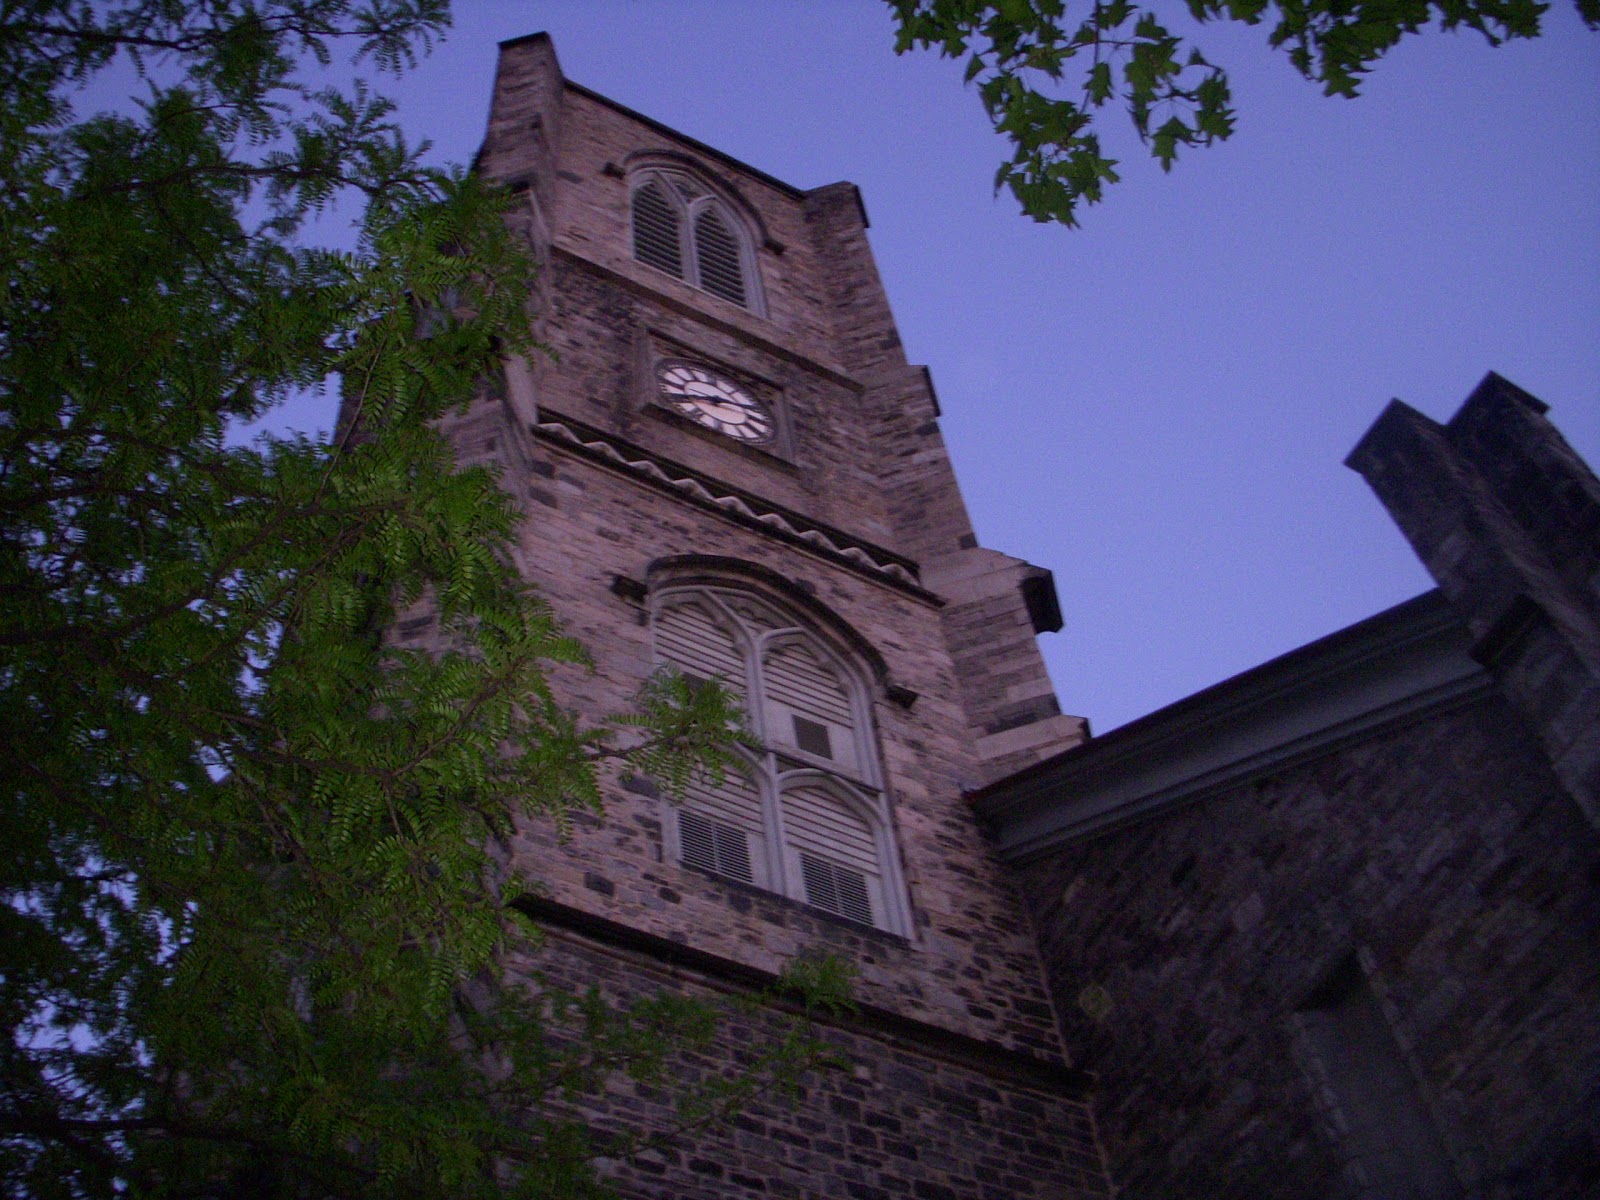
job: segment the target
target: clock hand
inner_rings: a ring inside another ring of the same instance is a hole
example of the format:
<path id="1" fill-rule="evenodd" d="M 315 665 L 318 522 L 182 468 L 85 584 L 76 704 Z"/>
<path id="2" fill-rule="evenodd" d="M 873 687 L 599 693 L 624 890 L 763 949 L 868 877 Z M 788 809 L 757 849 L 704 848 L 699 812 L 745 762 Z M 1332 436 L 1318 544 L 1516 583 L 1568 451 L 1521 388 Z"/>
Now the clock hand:
<path id="1" fill-rule="evenodd" d="M 699 405 L 702 409 L 711 410 L 716 410 L 713 414 L 731 420 L 745 420 L 748 416 L 747 410 L 742 406 L 726 400 L 714 399 L 707 397 L 700 400 Z"/>

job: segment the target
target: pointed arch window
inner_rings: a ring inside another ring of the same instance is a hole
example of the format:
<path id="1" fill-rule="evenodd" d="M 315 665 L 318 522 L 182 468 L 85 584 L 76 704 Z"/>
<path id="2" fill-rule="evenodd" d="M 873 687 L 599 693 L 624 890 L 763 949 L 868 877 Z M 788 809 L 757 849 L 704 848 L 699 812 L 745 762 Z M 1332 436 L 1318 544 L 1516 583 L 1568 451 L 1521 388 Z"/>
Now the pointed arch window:
<path id="1" fill-rule="evenodd" d="M 716 679 L 739 696 L 763 750 L 750 756 L 750 777 L 730 775 L 720 787 L 698 780 L 669 818 L 668 852 L 684 865 L 772 891 L 849 921 L 909 936 L 910 916 L 874 743 L 866 672 L 808 623 L 769 598 L 735 587 L 699 585 L 664 589 L 655 599 L 655 657 L 693 679 Z"/>
<path id="2" fill-rule="evenodd" d="M 694 287 L 746 309 L 757 310 L 759 290 L 750 234 L 729 204 L 683 173 L 653 168 L 633 177 L 631 192 L 633 258 L 677 278 Z"/>

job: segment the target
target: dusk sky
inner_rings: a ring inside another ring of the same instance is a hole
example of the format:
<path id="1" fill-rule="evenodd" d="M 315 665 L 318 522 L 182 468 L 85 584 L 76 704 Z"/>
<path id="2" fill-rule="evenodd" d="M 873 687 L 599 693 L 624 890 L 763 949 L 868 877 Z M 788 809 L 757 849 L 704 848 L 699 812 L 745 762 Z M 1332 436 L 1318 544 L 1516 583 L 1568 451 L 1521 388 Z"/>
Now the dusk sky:
<path id="1" fill-rule="evenodd" d="M 547 29 L 567 77 L 802 188 L 848 178 L 864 191 L 873 246 L 911 361 L 929 365 L 944 409 L 943 428 L 983 543 L 1054 570 L 1067 627 L 1041 639 L 1063 707 L 1104 731 L 1423 591 L 1430 582 L 1376 501 L 1341 461 L 1392 396 L 1444 420 L 1491 368 L 1542 398 L 1579 453 L 1600 462 L 1600 41 L 1558 0 L 1542 40 L 1490 50 L 1476 34 L 1427 34 L 1390 54 L 1355 102 L 1324 98 L 1267 48 L 1265 28 L 1204 27 L 1199 44 L 1231 69 L 1240 124 L 1230 143 L 1185 154 L 1165 177 L 1123 133 L 1126 117 L 1107 111 L 1125 177 L 1075 230 L 1032 223 L 990 185 L 1003 151 L 955 65 L 923 52 L 895 58 L 889 11 L 871 0 L 607 2 L 465 3 L 448 42 L 402 85 L 402 122 L 447 160 L 467 162 L 483 135 L 498 40 Z"/>

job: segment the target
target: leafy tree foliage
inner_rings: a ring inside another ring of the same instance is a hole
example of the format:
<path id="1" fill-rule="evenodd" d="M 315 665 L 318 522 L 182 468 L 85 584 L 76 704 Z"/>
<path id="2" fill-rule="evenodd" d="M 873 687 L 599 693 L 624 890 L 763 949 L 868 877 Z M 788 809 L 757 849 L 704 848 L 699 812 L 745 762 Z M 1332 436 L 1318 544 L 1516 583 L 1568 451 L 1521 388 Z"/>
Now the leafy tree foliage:
<path id="1" fill-rule="evenodd" d="M 1008 188 L 1029 216 L 1075 226 L 1078 204 L 1100 202 L 1105 184 L 1117 182 L 1116 161 L 1103 154 L 1097 122 L 1108 104 L 1126 108 L 1139 137 L 1164 169 L 1170 169 L 1181 147 L 1204 146 L 1231 136 L 1235 123 L 1227 74 L 1182 34 L 1171 31 L 1159 5 L 1123 0 L 1087 0 L 1069 17 L 1067 0 L 888 0 L 897 24 L 897 53 L 921 46 L 966 61 L 966 79 L 977 86 L 985 111 L 1014 151 L 996 172 L 995 189 Z M 1440 29 L 1473 29 L 1496 45 L 1505 40 L 1538 36 L 1548 3 L 1528 0 L 1186 0 L 1187 15 L 1198 23 L 1225 20 L 1254 25 L 1270 22 L 1269 46 L 1285 50 L 1295 68 L 1331 96 L 1355 97 L 1366 72 L 1397 43 L 1437 22 Z M 1600 29 L 1600 0 L 1573 0 L 1588 26 Z"/>
<path id="2" fill-rule="evenodd" d="M 552 695 L 546 670 L 585 658 L 507 563 L 515 511 L 488 471 L 457 468 L 432 422 L 475 395 L 506 353 L 535 351 L 524 306 L 535 268 L 502 219 L 502 199 L 473 178 L 423 167 L 366 83 L 327 86 L 336 53 L 379 73 L 402 69 L 447 23 L 441 0 L 15 0 L 0 16 L 0 254 L 9 276 L 0 299 L 0 771 L 0 1015 L 0 1174 L 8 1195 L 593 1195 L 583 1127 L 561 1117 L 563 1099 L 619 1070 L 660 1074 L 670 1051 L 711 1036 L 707 1012 L 667 998 L 621 1014 L 596 997 L 498 989 L 500 954 L 528 938 L 507 902 L 530 884 L 509 875 L 500 849 L 514 819 L 598 806 L 601 770 L 642 770 L 680 786 L 697 763 L 726 770 L 738 717 L 722 691 L 658 679 L 632 713 L 584 727 Z M 335 438 L 248 436 L 247 427 L 299 389 L 337 387 L 347 417 Z M 752 1076 L 685 1100 L 691 1122 L 818 1057 L 799 1024 L 791 1043 Z M 427 599 L 453 648 L 435 655 L 398 650 L 382 638 L 398 607 Z M 110 69 L 140 80 L 141 98 L 121 114 L 77 117 L 83 86 Z M 354 195 L 361 213 L 355 250 L 318 248 L 307 222 Z"/>

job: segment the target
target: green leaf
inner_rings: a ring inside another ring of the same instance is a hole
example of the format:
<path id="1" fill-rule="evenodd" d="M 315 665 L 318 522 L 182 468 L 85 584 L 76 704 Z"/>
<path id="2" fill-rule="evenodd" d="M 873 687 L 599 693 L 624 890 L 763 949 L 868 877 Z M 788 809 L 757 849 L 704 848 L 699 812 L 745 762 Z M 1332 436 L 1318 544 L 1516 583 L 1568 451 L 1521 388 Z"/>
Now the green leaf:
<path id="1" fill-rule="evenodd" d="M 1180 145 L 1208 144 L 1230 137 L 1236 124 L 1225 71 L 1212 65 L 1200 46 L 1173 34 L 1159 20 L 1156 6 L 1120 0 L 1096 3 L 1069 33 L 1064 5 L 1054 0 L 890 0 L 898 25 L 897 50 L 913 44 L 939 45 L 945 55 L 968 54 L 968 82 L 993 69 L 978 85 L 983 108 L 1013 157 L 995 172 L 995 191 L 1010 190 L 1029 217 L 1075 225 L 1079 202 L 1098 203 L 1103 185 L 1117 178 L 1085 144 L 1096 130 L 1087 112 L 1118 101 L 1163 168 L 1169 170 Z M 1186 9 L 1197 22 L 1228 20 L 1254 26 L 1273 13 L 1268 46 L 1285 51 L 1292 66 L 1330 95 L 1357 96 L 1364 75 L 1403 38 L 1419 35 L 1436 15 L 1441 28 L 1471 27 L 1493 45 L 1509 39 L 1539 36 L 1542 0 L 1401 0 L 1397 3 L 1344 3 L 1339 0 L 1187 0 Z M 1600 0 L 1575 0 L 1581 16 L 1591 28 L 1600 29 Z M 1158 112 L 1163 121 L 1152 133 L 1151 124 Z M 1066 70 L 1076 60 L 1082 75 Z"/>

